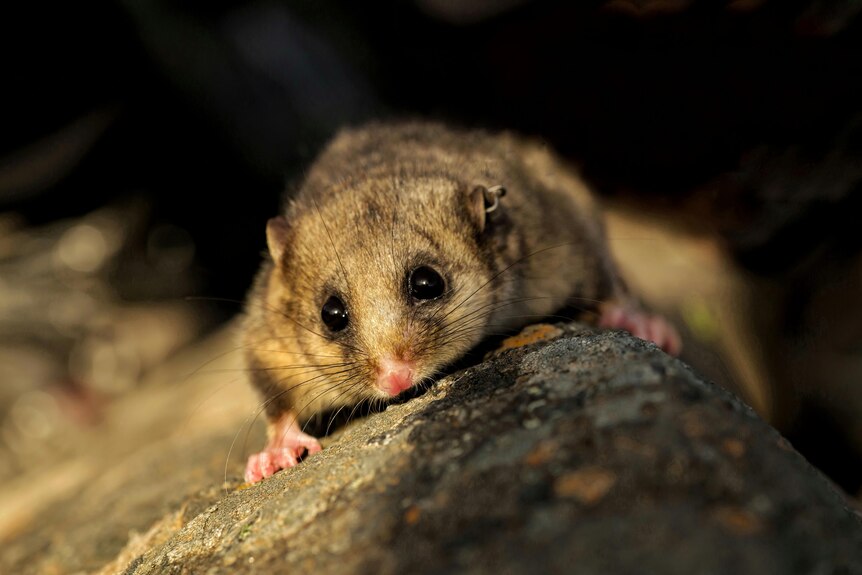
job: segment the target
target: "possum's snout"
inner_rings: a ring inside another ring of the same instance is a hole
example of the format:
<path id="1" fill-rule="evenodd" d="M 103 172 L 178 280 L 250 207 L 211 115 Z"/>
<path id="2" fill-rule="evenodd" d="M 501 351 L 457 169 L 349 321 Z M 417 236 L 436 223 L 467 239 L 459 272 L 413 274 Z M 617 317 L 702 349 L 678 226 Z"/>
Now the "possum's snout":
<path id="1" fill-rule="evenodd" d="M 396 359 L 388 356 L 379 360 L 377 366 L 377 374 L 376 387 L 385 393 L 390 396 L 395 396 L 414 385 L 415 362 L 402 359 Z"/>

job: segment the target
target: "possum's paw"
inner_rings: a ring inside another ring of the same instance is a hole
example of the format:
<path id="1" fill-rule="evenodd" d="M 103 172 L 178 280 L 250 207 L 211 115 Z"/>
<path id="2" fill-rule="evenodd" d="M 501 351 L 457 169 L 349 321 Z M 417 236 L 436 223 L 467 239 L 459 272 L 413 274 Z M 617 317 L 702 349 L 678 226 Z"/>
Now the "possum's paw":
<path id="1" fill-rule="evenodd" d="M 682 341 L 675 327 L 662 316 L 651 314 L 629 305 L 614 303 L 607 303 L 601 307 L 601 313 L 598 323 L 599 327 L 613 329 L 623 329 L 637 337 L 654 343 L 669 354 L 676 356 L 680 353 L 682 346 Z"/>
<path id="2" fill-rule="evenodd" d="M 283 433 L 275 434 L 264 450 L 249 457 L 244 475 L 246 483 L 254 483 L 272 475 L 279 470 L 295 466 L 304 453 L 308 455 L 318 452 L 322 449 L 317 439 L 296 429 L 286 429 Z"/>

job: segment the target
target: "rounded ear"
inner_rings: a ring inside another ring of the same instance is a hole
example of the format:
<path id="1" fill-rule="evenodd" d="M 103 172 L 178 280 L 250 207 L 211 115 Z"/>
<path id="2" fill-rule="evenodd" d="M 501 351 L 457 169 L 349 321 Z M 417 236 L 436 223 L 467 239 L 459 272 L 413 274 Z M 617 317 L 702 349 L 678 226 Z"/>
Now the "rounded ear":
<path id="1" fill-rule="evenodd" d="M 480 232 L 484 231 L 486 223 L 486 217 L 485 196 L 488 189 L 480 185 L 473 188 L 469 194 L 468 203 L 469 214 L 471 218 L 476 224 Z"/>
<path id="2" fill-rule="evenodd" d="M 289 225 L 286 219 L 282 216 L 278 216 L 268 220 L 266 230 L 268 250 L 275 264 L 280 266 L 284 252 L 288 239 Z"/>
<path id="3" fill-rule="evenodd" d="M 489 188 L 479 185 L 471 190 L 468 201 L 470 214 L 472 218 L 477 224 L 480 231 L 484 231 L 487 221 L 487 215 L 499 208 L 500 200 L 506 193 L 506 189 L 500 185 L 493 186 Z"/>

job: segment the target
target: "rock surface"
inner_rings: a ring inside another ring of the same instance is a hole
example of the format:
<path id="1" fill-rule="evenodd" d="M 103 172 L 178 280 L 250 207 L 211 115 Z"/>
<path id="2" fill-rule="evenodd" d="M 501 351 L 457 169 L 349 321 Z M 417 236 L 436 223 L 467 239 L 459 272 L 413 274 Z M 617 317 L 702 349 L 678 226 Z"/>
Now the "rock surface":
<path id="1" fill-rule="evenodd" d="M 423 395 L 356 422 L 328 442 L 321 453 L 252 487 L 240 486 L 241 460 L 230 459 L 226 494 L 210 481 L 224 461 L 224 442 L 234 428 L 190 436 L 169 448 L 150 448 L 150 457 L 136 457 L 140 468 L 124 482 L 106 482 L 57 506 L 52 525 L 37 524 L 21 530 L 2 553 L 1 572 L 206 573 L 310 572 L 329 573 L 570 572 L 589 573 L 862 573 L 862 521 L 838 491 L 779 435 L 730 394 L 700 379 L 686 367 L 650 345 L 620 333 L 595 333 L 573 325 L 535 330 L 480 364 L 445 378 Z M 82 521 L 78 538 L 71 532 L 76 517 Z M 95 510 L 84 514 L 83 499 Z M 135 526 L 123 517 L 135 515 Z"/>

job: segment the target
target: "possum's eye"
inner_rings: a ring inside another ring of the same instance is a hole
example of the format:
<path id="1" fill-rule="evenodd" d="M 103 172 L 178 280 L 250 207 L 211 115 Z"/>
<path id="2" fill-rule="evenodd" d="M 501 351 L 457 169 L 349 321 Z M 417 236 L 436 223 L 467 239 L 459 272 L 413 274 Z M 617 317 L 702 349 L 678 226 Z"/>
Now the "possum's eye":
<path id="1" fill-rule="evenodd" d="M 331 331 L 335 332 L 343 330 L 348 325 L 348 315 L 346 307 L 342 300 L 335 296 L 330 296 L 322 307 L 321 313 L 321 317 L 324 323 Z"/>
<path id="2" fill-rule="evenodd" d="M 431 300 L 439 297 L 444 293 L 445 287 L 445 281 L 437 271 L 427 266 L 420 266 L 411 272 L 408 283 L 410 296 L 416 300 Z"/>

